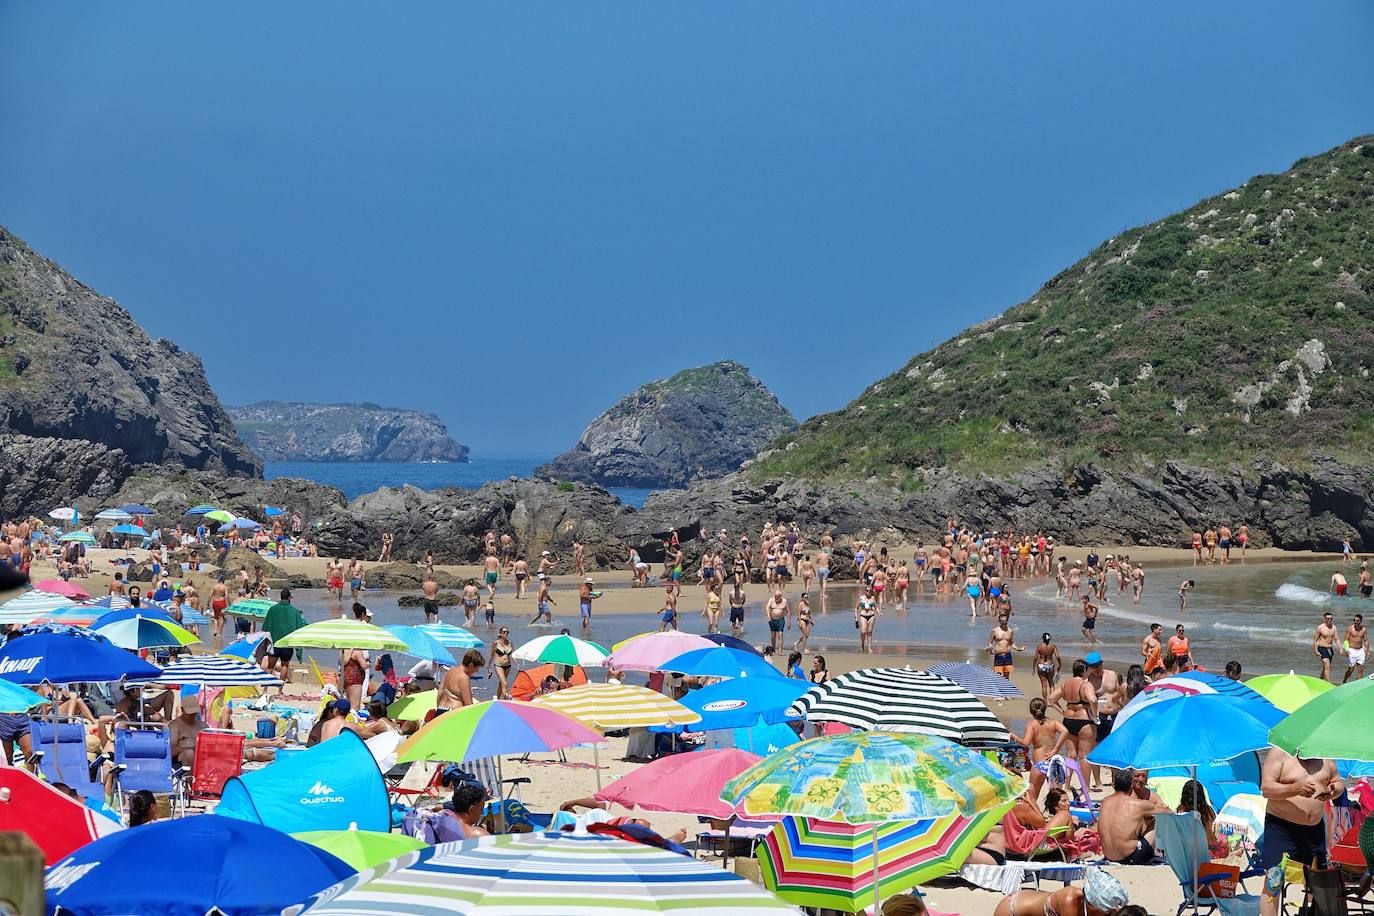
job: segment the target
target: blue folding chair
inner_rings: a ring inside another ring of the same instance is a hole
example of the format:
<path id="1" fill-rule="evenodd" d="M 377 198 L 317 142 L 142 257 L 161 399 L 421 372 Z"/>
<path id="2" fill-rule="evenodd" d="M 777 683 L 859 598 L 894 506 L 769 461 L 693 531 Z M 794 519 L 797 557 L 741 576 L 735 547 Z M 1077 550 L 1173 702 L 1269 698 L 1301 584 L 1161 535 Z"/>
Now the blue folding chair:
<path id="1" fill-rule="evenodd" d="M 34 720 L 31 731 L 34 756 L 44 779 L 53 784 L 64 783 L 84 798 L 102 802 L 105 798 L 104 785 L 92 777 L 87 751 L 85 724 L 79 720 L 61 718 L 55 723 L 49 720 Z"/>
<path id="2" fill-rule="evenodd" d="M 124 722 L 116 725 L 114 735 L 115 746 L 114 781 L 117 808 L 124 810 L 127 795 L 142 790 L 170 797 L 173 817 L 185 814 L 190 768 L 176 765 L 173 760 L 170 733 L 166 726 L 160 724 Z"/>

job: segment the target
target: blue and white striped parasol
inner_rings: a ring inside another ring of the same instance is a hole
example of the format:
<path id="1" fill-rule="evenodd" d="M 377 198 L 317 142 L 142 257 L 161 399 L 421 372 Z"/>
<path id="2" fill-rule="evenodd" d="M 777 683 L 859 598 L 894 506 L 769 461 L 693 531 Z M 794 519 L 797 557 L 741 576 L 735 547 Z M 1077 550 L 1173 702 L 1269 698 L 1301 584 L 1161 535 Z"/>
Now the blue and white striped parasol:
<path id="1" fill-rule="evenodd" d="M 975 696 L 1006 698 L 1022 697 L 1023 693 L 1008 679 L 985 667 L 964 662 L 950 662 L 930 666 L 924 670 L 928 673 L 938 675 L 956 683 Z"/>

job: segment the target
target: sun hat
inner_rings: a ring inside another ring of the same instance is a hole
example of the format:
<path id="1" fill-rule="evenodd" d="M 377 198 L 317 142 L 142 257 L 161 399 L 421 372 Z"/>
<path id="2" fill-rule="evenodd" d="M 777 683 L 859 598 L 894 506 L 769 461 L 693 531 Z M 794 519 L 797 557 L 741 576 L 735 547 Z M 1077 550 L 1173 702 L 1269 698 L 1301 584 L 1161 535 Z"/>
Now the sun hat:
<path id="1" fill-rule="evenodd" d="M 1098 665 L 1102 664 L 1103 660 L 1101 655 L 1098 651 L 1094 651 L 1087 654 L 1084 659 L 1086 664 L 1090 666 Z"/>

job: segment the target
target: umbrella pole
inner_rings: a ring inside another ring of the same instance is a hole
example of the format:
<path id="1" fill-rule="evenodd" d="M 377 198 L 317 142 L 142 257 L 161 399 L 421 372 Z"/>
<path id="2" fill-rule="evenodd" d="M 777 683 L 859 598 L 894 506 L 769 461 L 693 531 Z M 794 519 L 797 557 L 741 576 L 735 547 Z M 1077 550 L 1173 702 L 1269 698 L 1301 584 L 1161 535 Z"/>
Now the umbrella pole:
<path id="1" fill-rule="evenodd" d="M 730 830 L 732 825 L 736 818 L 733 814 L 726 821 L 723 840 L 724 844 L 723 849 L 723 868 L 728 870 L 729 866 L 730 838 Z"/>
<path id="2" fill-rule="evenodd" d="M 874 911 L 874 916 L 879 916 L 881 899 L 880 894 L 878 848 L 878 824 L 874 823 L 871 828 L 872 832 L 872 846 Z"/>
<path id="3" fill-rule="evenodd" d="M 1200 862 L 1196 854 L 1197 850 L 1193 847 L 1197 832 L 1189 828 L 1189 857 L 1193 864 L 1192 910 L 1195 916 L 1198 912 L 1198 904 L 1200 868 Z M 1190 768 L 1190 778 L 1195 784 L 1197 767 L 1194 763 Z M 1196 790 L 1195 789 L 1194 805 L 1196 811 L 1197 805 Z M 1197 816 L 1199 826 L 1201 823 L 1200 812 Z"/>
<path id="4" fill-rule="evenodd" d="M 596 779 L 597 792 L 602 791 L 602 781 L 599 762 L 599 741 L 593 743 L 594 755 L 594 767 Z"/>

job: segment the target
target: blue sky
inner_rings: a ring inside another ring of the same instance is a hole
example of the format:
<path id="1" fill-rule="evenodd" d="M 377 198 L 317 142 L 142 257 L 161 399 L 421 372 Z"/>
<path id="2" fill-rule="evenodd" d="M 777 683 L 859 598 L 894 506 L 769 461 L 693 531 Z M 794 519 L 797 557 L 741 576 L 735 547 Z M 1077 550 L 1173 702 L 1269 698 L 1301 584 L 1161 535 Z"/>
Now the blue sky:
<path id="1" fill-rule="evenodd" d="M 1233 2 L 1079 3 L 355 3 L 1 3 L 0 30 L 0 222 L 93 287 L 120 300 L 149 331 L 199 353 L 221 399 L 369 400 L 436 411 L 473 450 L 562 450 L 598 412 L 641 382 L 721 357 L 746 362 L 799 417 L 839 407 L 917 352 L 1022 299 L 1105 237 L 1374 129 L 1369 54 L 1374 38 L 1374 4 Z"/>

